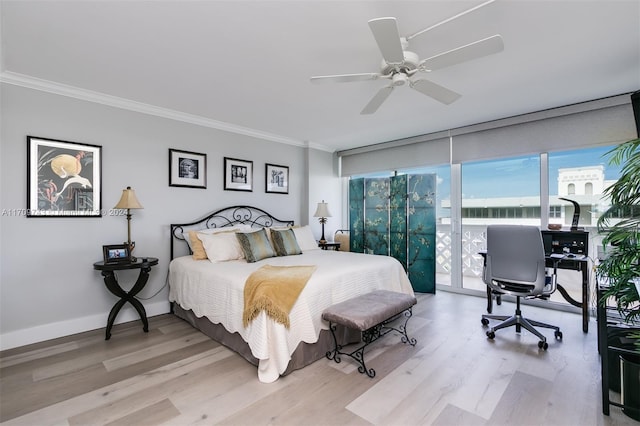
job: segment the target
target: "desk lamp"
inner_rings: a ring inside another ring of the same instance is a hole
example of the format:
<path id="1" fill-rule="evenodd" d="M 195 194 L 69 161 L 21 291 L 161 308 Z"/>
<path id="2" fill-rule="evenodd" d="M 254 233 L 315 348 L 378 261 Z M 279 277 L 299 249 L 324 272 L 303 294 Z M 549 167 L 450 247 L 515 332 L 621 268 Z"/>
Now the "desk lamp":
<path id="1" fill-rule="evenodd" d="M 131 228 L 130 224 L 131 218 L 131 209 L 142 209 L 143 207 L 138 200 L 133 189 L 129 186 L 125 189 L 124 189 L 121 197 L 119 201 L 113 209 L 127 209 L 127 218 L 128 238 L 126 243 L 129 250 L 129 254 L 131 255 L 135 247 L 135 242 L 131 242 Z"/>
<path id="2" fill-rule="evenodd" d="M 328 203 L 325 203 L 324 200 L 322 202 L 317 204 L 317 209 L 313 217 L 317 217 L 322 226 L 322 235 L 319 241 L 321 244 L 325 244 L 327 241 L 325 238 L 324 230 L 324 226 L 327 221 L 327 218 L 332 216 L 331 215 L 328 209 Z"/>

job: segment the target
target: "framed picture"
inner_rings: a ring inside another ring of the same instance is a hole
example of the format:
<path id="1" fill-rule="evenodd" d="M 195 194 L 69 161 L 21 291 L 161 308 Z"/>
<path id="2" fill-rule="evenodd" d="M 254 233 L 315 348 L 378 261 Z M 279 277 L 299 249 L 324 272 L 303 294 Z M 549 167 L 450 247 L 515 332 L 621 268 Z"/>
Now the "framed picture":
<path id="1" fill-rule="evenodd" d="M 271 164 L 266 164 L 266 187 L 265 191 L 268 193 L 273 193 L 288 194 L 289 190 L 289 169 L 287 166 L 283 166 Z"/>
<path id="2" fill-rule="evenodd" d="M 185 187 L 206 189 L 206 154 L 202 154 L 198 153 L 173 149 L 169 149 L 169 186 Z"/>
<path id="3" fill-rule="evenodd" d="M 121 244 L 117 245 L 103 245 L 103 255 L 105 263 L 123 263 L 130 262 L 130 252 L 127 244 Z"/>
<path id="4" fill-rule="evenodd" d="M 224 190 L 247 191 L 253 191 L 253 161 L 248 161 L 224 157 Z"/>
<path id="5" fill-rule="evenodd" d="M 102 217 L 101 189 L 101 146 L 43 138 L 31 136 L 27 136 L 27 217 Z"/>

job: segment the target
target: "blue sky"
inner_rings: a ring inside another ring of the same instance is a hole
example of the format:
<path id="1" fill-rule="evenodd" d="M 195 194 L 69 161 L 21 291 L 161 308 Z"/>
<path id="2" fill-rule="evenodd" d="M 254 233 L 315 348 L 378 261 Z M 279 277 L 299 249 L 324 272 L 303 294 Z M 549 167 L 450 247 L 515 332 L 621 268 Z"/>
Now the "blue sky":
<path id="1" fill-rule="evenodd" d="M 506 159 L 466 163 L 462 165 L 462 184 L 463 198 L 489 198 L 539 195 L 539 174 L 540 166 L 539 155 Z M 580 150 L 576 150 L 553 153 L 549 153 L 549 173 L 550 195 L 557 195 L 557 180 L 559 168 L 564 168 L 605 165 L 605 179 L 610 180 L 615 179 L 619 176 L 620 166 L 609 166 L 609 157 L 605 155 L 612 147 L 599 147 Z M 450 198 L 450 165 L 420 169 L 412 169 L 408 173 L 436 173 L 438 177 L 438 192 L 436 197 L 440 200 Z M 380 173 L 379 177 L 386 175 Z"/>
<path id="2" fill-rule="evenodd" d="M 504 160 L 486 161 L 463 164 L 462 169 L 463 198 L 486 198 L 520 196 L 534 196 L 539 195 L 539 177 L 540 163 L 538 154 L 526 157 L 521 157 Z M 554 153 L 549 153 L 549 189 L 550 195 L 557 195 L 557 187 L 558 169 L 599 165 L 605 165 L 605 180 L 617 179 L 620 170 L 619 166 L 610 166 L 606 154 L 611 148 L 607 147 L 594 148 Z"/>

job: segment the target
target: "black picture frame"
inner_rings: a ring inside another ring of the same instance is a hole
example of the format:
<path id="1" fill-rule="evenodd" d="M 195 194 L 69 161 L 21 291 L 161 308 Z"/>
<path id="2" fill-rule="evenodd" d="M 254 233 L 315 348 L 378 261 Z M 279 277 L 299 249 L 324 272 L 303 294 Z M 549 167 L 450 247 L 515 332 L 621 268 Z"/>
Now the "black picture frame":
<path id="1" fill-rule="evenodd" d="M 289 194 L 289 167 L 285 166 L 266 163 L 265 166 L 265 193 Z"/>
<path id="2" fill-rule="evenodd" d="M 101 217 L 103 212 L 102 205 L 102 146 L 33 136 L 27 136 L 27 217 Z"/>
<path id="3" fill-rule="evenodd" d="M 169 148 L 169 186 L 178 187 L 182 187 L 206 189 L 207 185 L 207 171 L 206 154 L 174 149 Z"/>
<path id="4" fill-rule="evenodd" d="M 253 161 L 242 160 L 228 157 L 224 157 L 224 190 L 242 191 L 253 192 Z"/>
<path id="5" fill-rule="evenodd" d="M 105 263 L 127 263 L 131 261 L 131 254 L 129 248 L 127 244 L 118 244 L 116 245 L 103 245 L 103 257 Z"/>

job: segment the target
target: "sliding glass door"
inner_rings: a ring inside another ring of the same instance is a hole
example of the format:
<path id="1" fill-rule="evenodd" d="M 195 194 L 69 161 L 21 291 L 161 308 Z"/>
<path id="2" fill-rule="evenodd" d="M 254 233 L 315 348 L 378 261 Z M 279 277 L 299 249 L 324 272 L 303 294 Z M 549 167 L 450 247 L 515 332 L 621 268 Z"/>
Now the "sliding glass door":
<path id="1" fill-rule="evenodd" d="M 478 253 L 486 248 L 486 227 L 490 224 L 528 224 L 537 226 L 541 225 L 540 202 L 540 159 L 538 155 L 504 159 L 462 163 L 461 168 L 461 255 L 462 288 L 485 292 L 486 287 L 481 278 L 483 265 L 482 257 Z"/>

